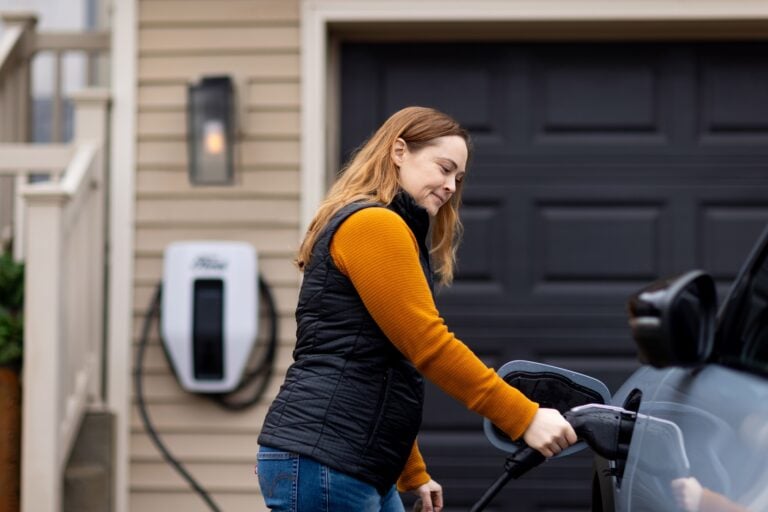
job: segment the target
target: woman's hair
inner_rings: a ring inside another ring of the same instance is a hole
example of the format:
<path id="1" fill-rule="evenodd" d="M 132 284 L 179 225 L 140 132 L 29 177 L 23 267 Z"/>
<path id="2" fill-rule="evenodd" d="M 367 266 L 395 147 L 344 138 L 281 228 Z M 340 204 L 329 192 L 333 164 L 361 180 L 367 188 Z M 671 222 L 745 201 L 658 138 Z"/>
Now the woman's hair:
<path id="1" fill-rule="evenodd" d="M 353 155 L 319 207 L 317 212 L 309 227 L 298 253 L 296 263 L 302 271 L 309 262 L 312 250 L 319 234 L 340 209 L 353 202 L 365 202 L 389 205 L 400 190 L 398 169 L 390 156 L 395 140 L 402 138 L 408 146 L 409 151 L 416 152 L 434 143 L 434 139 L 445 136 L 461 136 L 467 144 L 468 155 L 472 151 L 470 135 L 450 116 L 431 108 L 411 106 L 394 113 Z M 462 227 L 458 213 L 463 185 L 463 181 L 457 181 L 455 193 L 439 210 L 433 221 L 430 254 L 440 285 L 451 284 L 454 272 L 456 251 L 462 234 Z"/>

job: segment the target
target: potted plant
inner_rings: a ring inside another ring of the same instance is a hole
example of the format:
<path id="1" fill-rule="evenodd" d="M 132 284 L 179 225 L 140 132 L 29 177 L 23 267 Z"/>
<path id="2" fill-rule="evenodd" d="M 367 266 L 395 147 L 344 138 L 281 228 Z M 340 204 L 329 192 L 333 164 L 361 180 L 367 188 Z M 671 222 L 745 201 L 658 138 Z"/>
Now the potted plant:
<path id="1" fill-rule="evenodd" d="M 0 254 L 0 497 L 0 512 L 19 512 L 20 474 L 21 393 L 19 376 L 23 352 L 23 296 L 24 274 L 23 265 L 14 261 L 9 252 Z"/>

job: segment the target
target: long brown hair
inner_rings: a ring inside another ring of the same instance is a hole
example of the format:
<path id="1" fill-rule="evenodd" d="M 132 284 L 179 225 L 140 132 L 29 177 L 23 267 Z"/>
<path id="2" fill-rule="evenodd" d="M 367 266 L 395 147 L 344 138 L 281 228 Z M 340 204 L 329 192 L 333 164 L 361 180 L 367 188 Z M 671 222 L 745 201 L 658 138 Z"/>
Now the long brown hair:
<path id="1" fill-rule="evenodd" d="M 468 154 L 472 152 L 470 135 L 450 116 L 431 108 L 412 106 L 396 112 L 357 150 L 327 194 L 310 225 L 297 255 L 296 263 L 302 271 L 308 263 L 318 235 L 341 208 L 353 202 L 366 202 L 389 205 L 400 190 L 398 169 L 391 157 L 391 150 L 395 141 L 400 137 L 405 141 L 410 151 L 416 152 L 432 144 L 436 138 L 455 135 L 463 138 L 467 144 Z M 456 183 L 456 189 L 450 200 L 441 207 L 433 220 L 430 255 L 440 284 L 449 285 L 453 279 L 456 252 L 462 233 L 462 226 L 458 214 L 463 186 L 463 180 Z"/>

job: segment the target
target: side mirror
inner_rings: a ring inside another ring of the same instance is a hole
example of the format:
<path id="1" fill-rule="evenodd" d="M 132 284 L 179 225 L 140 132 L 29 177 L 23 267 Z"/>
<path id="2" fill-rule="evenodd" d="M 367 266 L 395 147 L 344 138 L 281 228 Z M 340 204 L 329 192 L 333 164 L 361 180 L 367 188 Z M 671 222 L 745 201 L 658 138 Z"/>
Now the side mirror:
<path id="1" fill-rule="evenodd" d="M 524 394 L 528 398 L 539 403 L 541 407 L 552 408 L 564 413 L 577 406 L 589 404 L 608 404 L 612 398 L 606 384 L 590 376 L 562 368 L 542 363 L 520 360 L 505 363 L 497 372 L 501 378 Z M 528 446 L 522 439 L 514 441 L 486 418 L 484 422 L 484 433 L 493 446 L 503 451 L 515 454 Z M 585 448 L 586 444 L 581 441 L 564 450 L 554 457 L 565 456 Z"/>
<path id="2" fill-rule="evenodd" d="M 674 366 L 696 365 L 707 360 L 711 353 L 714 339 L 717 298 L 714 281 L 711 276 L 701 271 L 692 271 L 678 277 L 657 281 L 633 295 L 628 302 L 629 323 L 638 348 L 638 356 L 641 362 L 659 368 Z"/>

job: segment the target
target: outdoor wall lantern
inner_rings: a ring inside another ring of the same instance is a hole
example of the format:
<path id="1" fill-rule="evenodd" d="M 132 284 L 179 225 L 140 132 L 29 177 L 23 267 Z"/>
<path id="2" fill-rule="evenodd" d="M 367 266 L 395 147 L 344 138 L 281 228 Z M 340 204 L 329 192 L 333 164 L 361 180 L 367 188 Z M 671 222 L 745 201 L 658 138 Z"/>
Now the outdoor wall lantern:
<path id="1" fill-rule="evenodd" d="M 234 119 L 234 89 L 231 76 L 210 76 L 188 86 L 187 111 L 187 120 L 188 124 L 187 141 L 189 156 L 189 178 L 191 183 L 197 185 L 229 185 L 234 183 L 233 150 L 235 132 Z"/>

